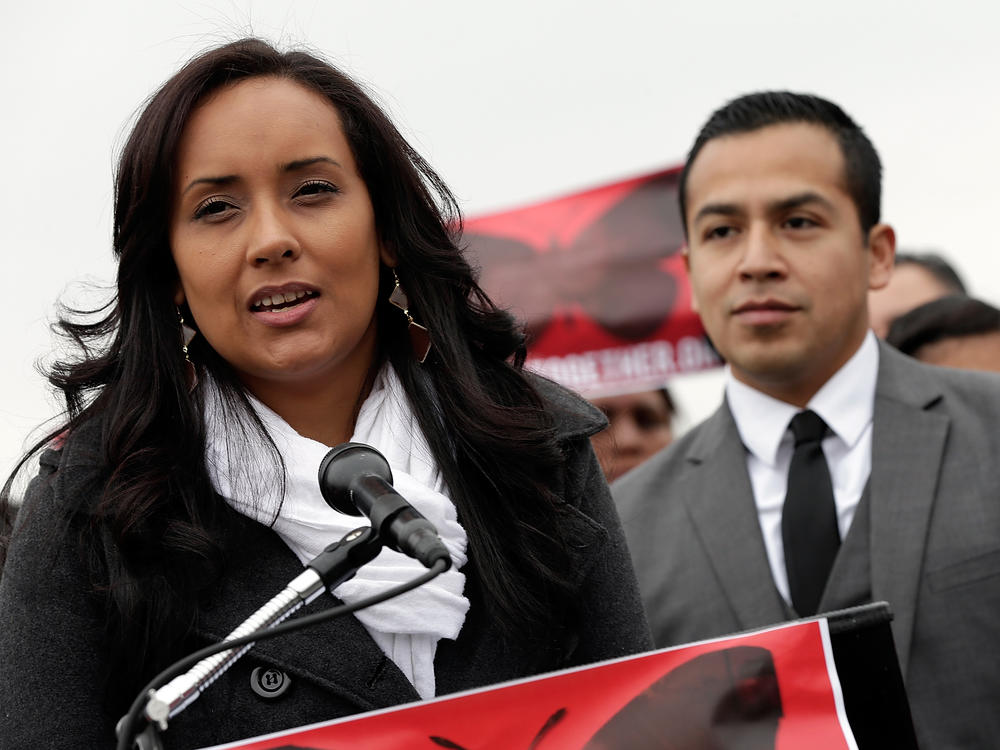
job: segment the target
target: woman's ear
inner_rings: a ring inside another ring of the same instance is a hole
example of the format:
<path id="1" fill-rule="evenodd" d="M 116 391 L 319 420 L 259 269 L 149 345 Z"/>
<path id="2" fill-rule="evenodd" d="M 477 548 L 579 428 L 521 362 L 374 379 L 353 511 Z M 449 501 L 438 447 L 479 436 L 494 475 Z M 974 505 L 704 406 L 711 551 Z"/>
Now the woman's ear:
<path id="1" fill-rule="evenodd" d="M 184 304 L 186 298 L 182 286 L 178 280 L 176 287 L 174 301 L 175 306 L 179 307 Z"/>
<path id="2" fill-rule="evenodd" d="M 398 259 L 394 250 L 384 243 L 380 244 L 380 258 L 383 264 L 390 268 L 395 268 L 398 263 Z"/>

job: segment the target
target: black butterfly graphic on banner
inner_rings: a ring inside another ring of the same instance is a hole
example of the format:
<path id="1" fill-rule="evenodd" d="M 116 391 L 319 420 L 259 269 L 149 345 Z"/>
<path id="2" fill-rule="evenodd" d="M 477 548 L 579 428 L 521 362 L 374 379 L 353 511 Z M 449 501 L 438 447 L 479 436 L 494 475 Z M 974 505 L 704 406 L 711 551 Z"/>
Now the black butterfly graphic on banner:
<path id="1" fill-rule="evenodd" d="M 473 227 L 463 238 L 481 269 L 480 286 L 501 305 L 509 309 L 524 323 L 530 342 L 537 341 L 560 315 L 570 316 L 575 309 L 581 309 L 606 332 L 629 343 L 646 339 L 662 326 L 673 312 L 678 296 L 679 281 L 664 265 L 664 260 L 679 252 L 684 242 L 677 201 L 677 172 L 673 171 L 655 176 L 639 184 L 581 231 L 567 245 L 554 239 L 561 227 L 552 227 L 550 245 L 543 249 L 515 239 L 476 232 Z"/>
<path id="2" fill-rule="evenodd" d="M 754 646 L 736 646 L 702 654 L 664 674 L 620 709 L 582 746 L 581 750 L 774 750 L 777 743 L 777 728 L 783 713 L 782 700 L 772 653 L 766 649 Z M 547 735 L 571 715 L 564 706 L 549 717 L 526 746 L 526 750 L 541 750 Z M 447 750 L 465 750 L 497 746 L 488 740 L 474 746 L 432 734 L 429 739 L 436 745 Z"/>

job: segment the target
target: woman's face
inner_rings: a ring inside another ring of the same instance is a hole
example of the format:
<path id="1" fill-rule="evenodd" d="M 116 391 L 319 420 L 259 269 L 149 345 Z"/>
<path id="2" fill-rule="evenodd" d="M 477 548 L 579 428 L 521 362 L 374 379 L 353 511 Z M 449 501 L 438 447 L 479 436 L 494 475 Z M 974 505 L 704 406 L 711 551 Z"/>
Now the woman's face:
<path id="1" fill-rule="evenodd" d="M 392 259 L 380 246 L 368 191 L 358 172 L 336 110 L 326 99 L 299 84 L 280 78 L 259 76 L 220 89 L 194 110 L 179 143 L 170 227 L 170 248 L 180 276 L 176 304 L 186 302 L 201 334 L 258 396 L 277 385 L 300 388 L 332 382 L 362 382 L 375 356 L 375 313 L 381 260 L 392 266 Z"/>

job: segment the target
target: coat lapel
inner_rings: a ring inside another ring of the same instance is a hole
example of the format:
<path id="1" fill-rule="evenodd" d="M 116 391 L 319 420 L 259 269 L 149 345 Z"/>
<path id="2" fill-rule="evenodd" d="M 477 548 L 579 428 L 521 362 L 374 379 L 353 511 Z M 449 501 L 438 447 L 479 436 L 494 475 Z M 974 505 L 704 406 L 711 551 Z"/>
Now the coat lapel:
<path id="1" fill-rule="evenodd" d="M 949 417 L 927 410 L 943 396 L 935 383 L 903 356 L 883 345 L 880 351 L 879 377 L 874 408 L 870 517 L 871 579 L 873 600 L 888 600 L 894 613 L 893 631 L 902 673 L 906 675 L 927 533 L 949 426 Z"/>
<path id="2" fill-rule="evenodd" d="M 869 507 L 871 503 L 871 481 L 869 477 L 846 536 L 843 540 L 829 575 L 818 609 L 820 613 L 829 612 L 863 604 L 871 601 L 870 547 L 870 537 Z"/>
<path id="3" fill-rule="evenodd" d="M 706 422 L 688 452 L 690 489 L 682 493 L 695 530 L 715 571 L 717 579 L 737 618 L 741 629 L 755 628 L 787 619 L 787 612 L 773 581 L 746 466 L 746 455 L 728 405 L 724 405 Z"/>

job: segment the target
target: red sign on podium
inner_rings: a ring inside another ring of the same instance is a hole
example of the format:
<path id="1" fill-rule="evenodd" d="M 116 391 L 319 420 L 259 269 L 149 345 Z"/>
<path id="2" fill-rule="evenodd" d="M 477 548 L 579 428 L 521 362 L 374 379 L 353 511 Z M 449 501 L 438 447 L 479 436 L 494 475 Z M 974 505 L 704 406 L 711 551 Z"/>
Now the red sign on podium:
<path id="1" fill-rule="evenodd" d="M 352 748 L 379 750 L 640 750 L 647 748 L 682 750 L 858 750 L 847 720 L 825 618 L 649 653 L 386 710 L 378 711 L 205 750 L 337 750 Z"/>

